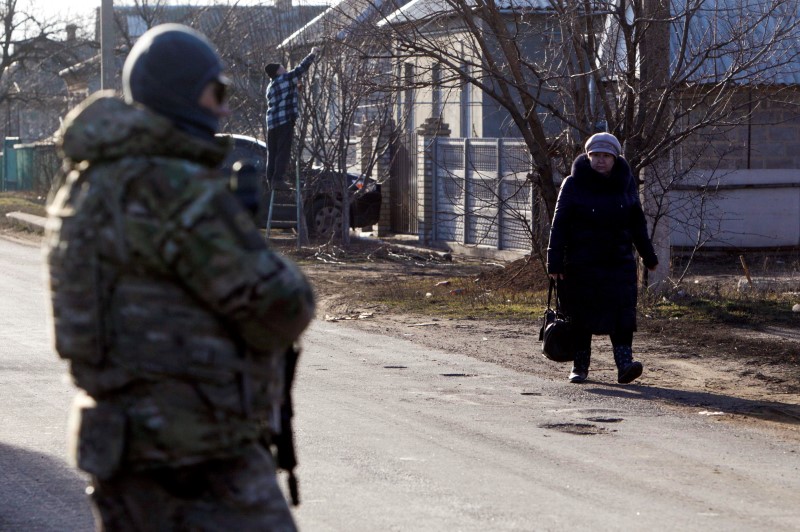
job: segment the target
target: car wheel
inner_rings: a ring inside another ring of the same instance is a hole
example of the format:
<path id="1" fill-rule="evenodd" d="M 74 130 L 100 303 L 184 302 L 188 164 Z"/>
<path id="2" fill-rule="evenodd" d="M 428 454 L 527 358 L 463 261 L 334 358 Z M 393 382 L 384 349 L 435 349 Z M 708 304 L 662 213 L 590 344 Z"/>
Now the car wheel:
<path id="1" fill-rule="evenodd" d="M 335 233 L 337 234 L 341 232 L 342 222 L 342 214 L 341 204 L 329 198 L 318 198 L 313 203 L 309 218 L 309 230 L 312 236 L 323 237 L 329 237 Z"/>

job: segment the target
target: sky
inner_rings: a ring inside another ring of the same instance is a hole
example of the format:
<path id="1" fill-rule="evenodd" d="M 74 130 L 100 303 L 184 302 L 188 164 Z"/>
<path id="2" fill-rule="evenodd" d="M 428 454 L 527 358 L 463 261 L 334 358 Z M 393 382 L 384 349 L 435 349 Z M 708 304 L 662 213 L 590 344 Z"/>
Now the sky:
<path id="1" fill-rule="evenodd" d="M 66 27 L 65 22 L 75 22 L 83 29 L 93 31 L 95 20 L 96 9 L 100 7 L 102 0 L 18 0 L 18 9 L 33 13 L 37 17 L 47 22 L 53 23 L 55 28 Z M 148 0 L 151 5 L 161 1 L 168 5 L 271 5 L 274 0 Z M 332 3 L 336 0 L 292 0 L 295 5 L 311 4 L 316 5 Z M 134 0 L 113 0 L 115 6 L 134 5 Z M 66 35 L 61 31 L 60 35 L 63 39 Z"/>
<path id="2" fill-rule="evenodd" d="M 100 7 L 101 0 L 27 0 L 27 3 L 32 4 L 37 11 L 46 11 L 50 13 L 69 13 L 88 14 L 93 12 L 95 8 Z M 166 3 L 171 4 L 183 5 L 190 4 L 194 5 L 233 4 L 236 0 L 193 0 L 171 1 L 167 0 Z M 273 2 L 270 0 L 239 0 L 237 3 L 241 5 L 254 5 L 263 4 L 268 5 Z M 295 5 L 310 4 L 329 4 L 331 0 L 294 0 Z M 117 5 L 131 5 L 135 2 L 131 0 L 118 0 L 114 2 Z M 155 0 L 150 0 L 150 3 L 155 3 Z"/>
<path id="3" fill-rule="evenodd" d="M 100 6 L 102 0 L 21 0 L 18 5 L 27 4 L 32 5 L 35 12 L 51 16 L 60 15 L 66 15 L 93 16 L 94 10 Z M 236 0 L 167 0 L 168 4 L 184 5 L 188 4 L 195 5 L 232 4 Z M 238 5 L 271 4 L 272 0 L 238 0 Z M 331 0 L 294 0 L 294 4 L 328 4 Z M 133 5 L 133 0 L 115 0 L 115 5 Z M 154 0 L 149 1 L 154 4 Z"/>

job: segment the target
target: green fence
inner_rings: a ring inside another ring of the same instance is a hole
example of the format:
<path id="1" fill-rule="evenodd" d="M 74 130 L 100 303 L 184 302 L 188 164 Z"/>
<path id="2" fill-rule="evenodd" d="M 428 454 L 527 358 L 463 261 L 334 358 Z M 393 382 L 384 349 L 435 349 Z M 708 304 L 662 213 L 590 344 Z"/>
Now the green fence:
<path id="1" fill-rule="evenodd" d="M 17 153 L 13 146 L 20 141 L 18 137 L 5 137 L 3 144 L 2 184 L 2 191 L 13 190 L 19 189 L 19 181 L 17 173 Z"/>
<path id="2" fill-rule="evenodd" d="M 52 142 L 20 143 L 18 137 L 7 137 L 3 143 L 2 163 L 0 167 L 2 190 L 26 190 L 44 194 L 48 192 L 54 176 L 60 163 L 55 146 Z"/>

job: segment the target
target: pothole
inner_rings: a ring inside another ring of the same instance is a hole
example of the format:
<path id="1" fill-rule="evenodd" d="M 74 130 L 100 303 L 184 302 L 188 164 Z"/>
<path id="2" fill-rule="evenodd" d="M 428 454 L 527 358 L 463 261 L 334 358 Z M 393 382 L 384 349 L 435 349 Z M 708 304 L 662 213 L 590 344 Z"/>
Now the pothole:
<path id="1" fill-rule="evenodd" d="M 444 373 L 439 375 L 446 377 L 473 377 L 477 376 L 476 374 L 458 373 Z"/>
<path id="2" fill-rule="evenodd" d="M 407 369 L 407 367 L 406 366 L 398 365 L 387 365 L 382 367 L 385 369 Z"/>
<path id="3" fill-rule="evenodd" d="M 587 421 L 602 423 L 618 423 L 624 421 L 624 418 L 604 417 L 590 417 L 585 419 L 589 420 Z"/>
<path id="4" fill-rule="evenodd" d="M 609 431 L 605 428 L 590 424 L 584 423 L 549 423 L 540 425 L 541 428 L 551 429 L 570 434 L 581 435 L 589 435 L 604 434 Z"/>

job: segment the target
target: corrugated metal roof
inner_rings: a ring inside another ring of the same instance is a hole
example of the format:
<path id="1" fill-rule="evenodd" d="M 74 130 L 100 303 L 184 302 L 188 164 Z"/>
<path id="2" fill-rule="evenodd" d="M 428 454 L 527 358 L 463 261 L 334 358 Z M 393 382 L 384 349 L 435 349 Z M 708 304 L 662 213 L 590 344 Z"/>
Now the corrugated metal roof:
<path id="1" fill-rule="evenodd" d="M 328 39 L 343 40 L 355 28 L 365 23 L 375 24 L 387 15 L 401 8 L 409 0 L 340 0 L 283 41 L 280 45 L 281 48 L 292 48 L 297 46 L 318 44 Z"/>
<path id="2" fill-rule="evenodd" d="M 391 24 L 402 24 L 420 22 L 456 13 L 454 3 L 447 0 L 413 0 L 378 23 L 379 27 Z M 499 9 L 552 10 L 551 0 L 502 0 L 495 3 Z M 464 0 L 457 3 L 464 7 L 471 8 L 477 5 L 476 0 Z"/>

